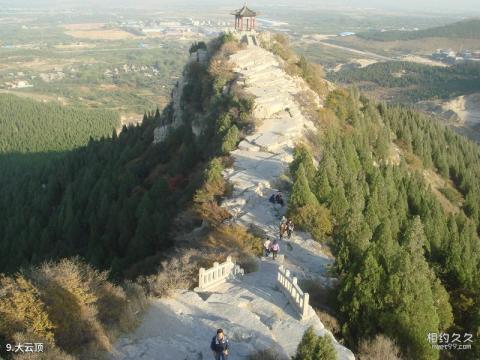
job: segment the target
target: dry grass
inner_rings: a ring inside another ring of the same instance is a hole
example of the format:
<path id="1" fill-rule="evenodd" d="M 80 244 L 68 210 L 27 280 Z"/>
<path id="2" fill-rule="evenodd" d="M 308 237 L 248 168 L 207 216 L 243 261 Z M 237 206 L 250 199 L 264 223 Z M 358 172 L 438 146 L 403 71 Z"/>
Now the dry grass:
<path id="1" fill-rule="evenodd" d="M 123 288 L 108 281 L 106 272 L 99 272 L 77 259 L 68 260 L 64 259 L 56 263 L 47 263 L 39 267 L 29 269 L 20 274 L 9 277 L 3 276 L 0 280 L 0 287 L 4 295 L 0 300 L 0 335 L 11 343 L 22 336 L 27 339 L 37 339 L 41 342 L 47 342 L 51 352 L 48 358 L 62 358 L 64 352 L 82 357 L 82 354 L 100 354 L 111 349 L 111 345 L 118 333 L 132 329 L 139 315 L 147 305 L 142 289 L 138 286 L 128 282 Z"/>
<path id="2" fill-rule="evenodd" d="M 178 289 L 187 290 L 191 290 L 198 285 L 198 272 L 201 267 L 206 268 L 210 268 L 214 262 L 223 263 L 228 255 L 236 254 L 235 253 L 222 251 L 222 249 L 216 248 L 201 247 L 201 249 L 187 249 L 177 250 L 173 253 L 169 254 L 168 259 L 162 262 L 157 274 L 145 277 L 141 277 L 137 280 L 143 287 L 148 296 L 157 297 L 169 297 L 173 295 L 174 291 Z M 255 271 L 258 266 L 256 257 L 245 255 L 239 257 L 237 252 L 238 264 L 248 272 Z"/>
<path id="3" fill-rule="evenodd" d="M 173 290 L 178 289 L 192 289 L 196 281 L 199 267 L 198 261 L 193 258 L 199 255 L 195 251 L 191 250 L 186 252 L 161 263 L 158 274 L 147 277 L 144 281 L 144 284 L 149 295 L 156 297 L 168 297 L 172 295 Z"/>
<path id="4" fill-rule="evenodd" d="M 445 212 L 449 214 L 456 214 L 460 212 L 460 207 L 463 203 L 463 199 L 462 195 L 458 192 L 451 181 L 448 181 L 442 178 L 439 174 L 432 170 L 428 169 L 423 171 L 423 175 L 426 182 L 430 187 L 433 193 L 441 204 Z M 445 196 L 449 194 L 449 197 Z"/>
<path id="5" fill-rule="evenodd" d="M 8 341 L 13 339 L 17 333 L 24 333 L 30 336 L 42 339 L 48 343 L 53 343 L 54 339 L 55 324 L 51 320 L 47 311 L 47 306 L 41 297 L 39 289 L 34 286 L 31 281 L 21 274 L 10 277 L 1 275 L 0 280 L 0 287 L 1 291 L 0 302 L 0 335 Z"/>
<path id="6" fill-rule="evenodd" d="M 393 340 L 388 338 L 383 335 L 377 335 L 373 340 L 367 341 L 363 341 L 359 347 L 358 360 L 401 360 L 400 350 Z"/>
<path id="7" fill-rule="evenodd" d="M 327 329 L 333 333 L 335 337 L 337 337 L 342 334 L 341 333 L 341 326 L 337 318 L 326 312 L 318 309 L 315 310 L 315 311 L 320 320 Z"/>
<path id="8" fill-rule="evenodd" d="M 231 217 L 231 214 L 224 208 L 219 205 L 213 201 L 208 201 L 210 202 L 205 202 L 197 204 L 195 208 L 198 216 L 203 219 L 208 221 L 212 226 L 218 226 Z"/>
<path id="9" fill-rule="evenodd" d="M 319 123 L 319 113 L 321 109 L 315 98 L 315 94 L 311 91 L 305 90 L 295 94 L 294 98 L 300 106 L 303 115 L 315 124 Z"/>
<path id="10" fill-rule="evenodd" d="M 202 244 L 206 249 L 215 249 L 235 256 L 240 259 L 245 257 L 262 255 L 262 240 L 259 238 L 249 233 L 244 227 L 237 225 L 232 225 L 222 224 L 215 229 L 203 239 Z"/>
<path id="11" fill-rule="evenodd" d="M 436 172 L 430 169 L 424 169 L 422 161 L 418 156 L 409 151 L 405 142 L 401 140 L 393 142 L 398 148 L 399 155 L 404 158 L 409 167 L 413 172 L 417 171 L 421 171 L 426 183 L 430 186 L 431 190 L 438 200 L 447 214 L 458 214 L 463 203 L 463 198 L 459 192 L 456 189 L 452 181 L 444 179 Z M 445 194 L 450 194 L 455 197 L 448 198 Z"/>
<path id="12" fill-rule="evenodd" d="M 335 297 L 335 293 L 333 289 L 323 286 L 319 280 L 303 280 L 300 285 L 302 289 L 310 294 L 310 303 L 315 310 L 317 315 L 326 328 L 334 334 L 337 338 L 341 337 L 341 326 L 338 320 L 334 315 L 332 308 L 336 300 Z"/>

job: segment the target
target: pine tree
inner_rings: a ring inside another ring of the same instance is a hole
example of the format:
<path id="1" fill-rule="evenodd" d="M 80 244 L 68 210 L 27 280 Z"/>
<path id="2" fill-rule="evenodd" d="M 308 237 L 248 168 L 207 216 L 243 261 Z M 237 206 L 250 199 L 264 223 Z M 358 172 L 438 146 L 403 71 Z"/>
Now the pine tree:
<path id="1" fill-rule="evenodd" d="M 300 208 L 307 205 L 317 205 L 318 202 L 315 196 L 310 189 L 309 182 L 308 182 L 303 164 L 300 164 L 296 174 L 296 180 L 292 188 L 292 191 L 289 200 L 289 205 L 292 210 Z"/>
<path id="2" fill-rule="evenodd" d="M 345 191 L 342 183 L 337 183 L 335 187 L 332 192 L 330 200 L 330 209 L 335 219 L 339 220 L 345 215 L 348 208 L 348 204 L 347 200 L 345 196 Z"/>
<path id="3" fill-rule="evenodd" d="M 323 167 L 319 167 L 319 168 L 314 178 L 312 189 L 314 193 L 317 197 L 320 202 L 325 203 L 329 202 L 330 197 L 332 189 L 329 182 L 327 173 Z"/>
<path id="4" fill-rule="evenodd" d="M 330 335 L 326 334 L 323 336 L 319 336 L 314 333 L 313 327 L 309 327 L 305 332 L 299 345 L 298 345 L 296 354 L 293 358 L 293 360 L 336 360 L 337 358 L 333 342 Z"/>
<path id="5" fill-rule="evenodd" d="M 307 178 L 309 182 L 312 182 L 315 176 L 316 171 L 310 151 L 303 145 L 299 145 L 294 150 L 294 159 L 290 165 L 290 171 L 295 177 L 297 172 L 300 165 L 303 165 L 305 172 Z"/>

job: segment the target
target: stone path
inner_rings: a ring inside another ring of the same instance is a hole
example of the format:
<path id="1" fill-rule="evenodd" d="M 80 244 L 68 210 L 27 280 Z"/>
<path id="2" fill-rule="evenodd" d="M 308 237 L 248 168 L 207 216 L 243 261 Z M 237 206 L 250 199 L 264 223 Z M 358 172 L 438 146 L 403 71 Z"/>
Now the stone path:
<path id="1" fill-rule="evenodd" d="M 213 358 L 208 345 L 218 327 L 224 328 L 231 344 L 231 360 L 245 359 L 256 349 L 272 347 L 287 358 L 293 355 L 304 331 L 311 325 L 321 335 L 327 331 L 316 315 L 302 322 L 285 297 L 276 287 L 277 263 L 270 259 L 262 259 L 258 271 L 246 275 L 242 280 L 225 283 L 215 288 L 212 292 L 199 294 L 189 291 L 179 291 L 172 299 L 158 299 L 153 301 L 140 327 L 132 334 L 119 340 L 112 355 L 113 359 L 151 359 L 172 360 L 185 359 L 192 360 Z M 255 116 L 263 121 L 253 134 L 240 143 L 238 150 L 232 153 L 236 164 L 224 174 L 234 186 L 232 197 L 225 200 L 223 205 L 234 214 L 236 221 L 246 226 L 256 225 L 266 231 L 269 236 L 276 236 L 279 219 L 284 210 L 268 201 L 276 182 L 283 175 L 291 160 L 294 144 L 312 124 L 302 115 L 293 95 L 301 91 L 300 83 L 285 74 L 275 56 L 259 47 L 251 46 L 232 56 L 232 61 L 245 82 L 247 91 L 256 96 Z M 292 241 L 281 241 L 281 253 L 285 254 L 285 266 L 299 278 L 311 277 L 324 279 L 326 266 L 333 261 L 324 255 L 320 245 L 309 238 L 307 234 L 296 233 Z M 335 341 L 335 346 L 339 359 L 354 359 L 353 354 Z"/>

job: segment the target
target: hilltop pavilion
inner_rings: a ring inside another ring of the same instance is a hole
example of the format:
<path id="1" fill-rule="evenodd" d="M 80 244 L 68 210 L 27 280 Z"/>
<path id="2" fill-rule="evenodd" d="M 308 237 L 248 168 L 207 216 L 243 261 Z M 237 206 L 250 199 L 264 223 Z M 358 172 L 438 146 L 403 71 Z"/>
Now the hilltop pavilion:
<path id="1" fill-rule="evenodd" d="M 232 13 L 235 17 L 235 30 L 240 32 L 247 31 L 251 31 L 255 29 L 255 18 L 258 14 L 247 7 L 246 3 L 241 9 L 237 10 Z"/>

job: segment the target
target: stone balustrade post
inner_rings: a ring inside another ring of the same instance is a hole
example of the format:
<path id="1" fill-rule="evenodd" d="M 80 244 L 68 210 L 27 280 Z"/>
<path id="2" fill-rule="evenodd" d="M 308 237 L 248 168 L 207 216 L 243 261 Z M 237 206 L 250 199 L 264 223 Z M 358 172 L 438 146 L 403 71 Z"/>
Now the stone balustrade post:
<path id="1" fill-rule="evenodd" d="M 298 279 L 295 277 L 293 277 L 292 282 L 292 289 L 291 294 L 295 301 L 296 303 L 297 301 L 297 293 L 295 285 L 297 285 Z"/>
<path id="2" fill-rule="evenodd" d="M 201 290 L 204 286 L 204 282 L 205 270 L 204 268 L 200 268 L 199 273 L 199 287 Z"/>
<path id="3" fill-rule="evenodd" d="M 219 273 L 219 264 L 218 262 L 214 262 L 213 266 L 214 270 L 213 275 L 213 279 L 211 280 L 217 280 L 220 274 Z"/>
<path id="4" fill-rule="evenodd" d="M 307 318 L 309 314 L 309 295 L 308 293 L 304 293 L 302 309 L 302 318 Z"/>

